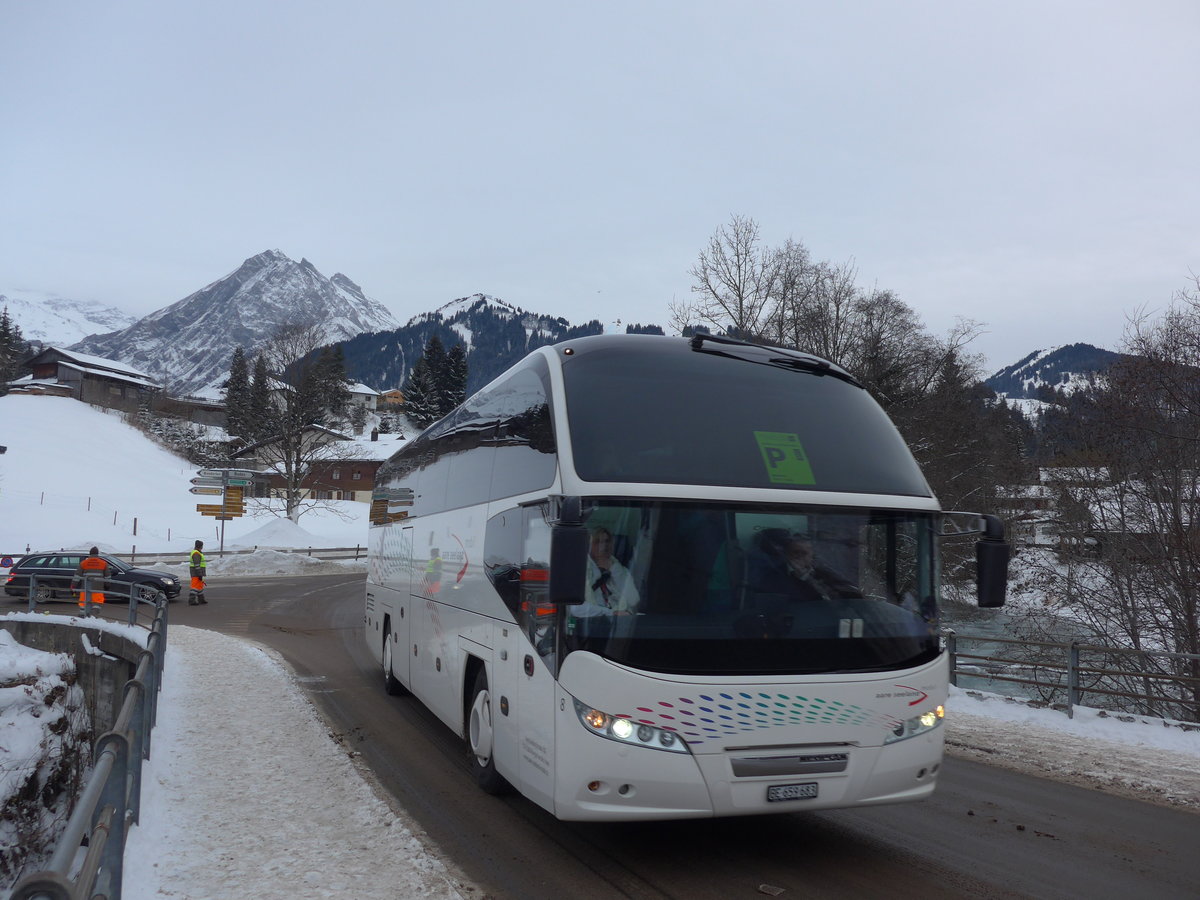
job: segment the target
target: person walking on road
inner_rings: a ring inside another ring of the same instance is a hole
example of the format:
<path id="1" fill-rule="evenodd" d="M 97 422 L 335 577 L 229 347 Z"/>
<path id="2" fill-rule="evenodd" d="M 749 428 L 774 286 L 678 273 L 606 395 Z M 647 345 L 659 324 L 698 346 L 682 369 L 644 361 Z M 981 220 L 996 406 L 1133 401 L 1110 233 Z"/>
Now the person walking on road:
<path id="1" fill-rule="evenodd" d="M 108 564 L 106 560 L 99 556 L 98 546 L 92 546 L 89 551 L 89 555 L 81 560 L 75 572 L 75 584 L 81 588 L 78 597 L 78 605 L 80 609 L 86 609 L 89 599 L 92 604 L 104 605 L 105 601 L 105 596 L 103 592 L 104 582 L 108 572 Z"/>
<path id="2" fill-rule="evenodd" d="M 190 555 L 190 563 L 189 570 L 191 581 L 188 601 L 189 605 L 208 604 L 204 596 L 206 571 L 206 560 L 202 551 L 203 545 L 203 540 L 196 540 L 194 548 Z"/>

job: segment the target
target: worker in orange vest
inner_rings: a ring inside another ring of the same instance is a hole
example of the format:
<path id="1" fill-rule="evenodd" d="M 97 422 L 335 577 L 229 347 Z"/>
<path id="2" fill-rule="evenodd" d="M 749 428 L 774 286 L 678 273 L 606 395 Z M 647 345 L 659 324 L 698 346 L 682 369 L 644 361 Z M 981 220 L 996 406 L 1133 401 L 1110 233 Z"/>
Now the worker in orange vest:
<path id="1" fill-rule="evenodd" d="M 104 581 L 108 573 L 108 563 L 99 554 L 98 547 L 94 546 L 89 550 L 89 555 L 81 560 L 75 573 L 76 581 L 80 583 L 82 588 L 78 596 L 78 607 L 85 610 L 90 594 L 90 602 L 94 604 L 105 604 L 105 597 L 103 587 Z M 96 590 L 97 584 L 102 590 Z"/>

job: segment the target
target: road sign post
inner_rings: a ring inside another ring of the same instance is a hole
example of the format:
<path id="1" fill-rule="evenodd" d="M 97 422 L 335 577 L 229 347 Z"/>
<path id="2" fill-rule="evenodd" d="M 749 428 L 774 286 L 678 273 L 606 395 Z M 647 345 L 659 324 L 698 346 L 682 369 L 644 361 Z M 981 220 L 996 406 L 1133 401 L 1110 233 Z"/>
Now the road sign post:
<path id="1" fill-rule="evenodd" d="M 197 504 L 196 509 L 202 515 L 211 517 L 221 522 L 220 539 L 220 548 L 223 553 L 224 535 L 224 522 L 230 521 L 245 514 L 245 488 L 269 483 L 269 473 L 240 469 L 200 469 L 195 477 L 190 479 L 192 494 L 221 496 L 221 503 Z"/>

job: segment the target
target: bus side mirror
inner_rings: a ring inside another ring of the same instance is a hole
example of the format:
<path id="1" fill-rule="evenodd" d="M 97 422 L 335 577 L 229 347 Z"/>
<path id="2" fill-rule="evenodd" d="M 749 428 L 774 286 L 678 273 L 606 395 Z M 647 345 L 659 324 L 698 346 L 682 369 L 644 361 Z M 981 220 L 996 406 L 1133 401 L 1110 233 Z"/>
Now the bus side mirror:
<path id="1" fill-rule="evenodd" d="M 581 506 L 579 497 L 563 497 L 558 520 L 551 528 L 549 585 L 548 590 L 549 603 L 574 605 L 584 602 L 584 589 L 586 578 L 586 568 L 590 545 L 589 533 L 582 523 Z"/>
<path id="2" fill-rule="evenodd" d="M 1004 539 L 1004 525 L 998 517 L 987 515 L 983 517 L 983 537 L 976 542 L 977 584 L 978 605 L 982 608 L 997 608 L 1005 605 L 1008 576 L 1008 567 L 1011 549 L 1009 544 Z"/>

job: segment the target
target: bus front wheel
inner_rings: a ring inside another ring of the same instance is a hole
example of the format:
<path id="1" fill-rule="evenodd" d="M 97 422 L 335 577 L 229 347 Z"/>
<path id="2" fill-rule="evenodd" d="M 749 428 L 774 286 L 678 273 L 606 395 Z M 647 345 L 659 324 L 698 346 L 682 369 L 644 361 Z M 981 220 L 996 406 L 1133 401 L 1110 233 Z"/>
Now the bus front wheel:
<path id="1" fill-rule="evenodd" d="M 469 708 L 467 733 L 470 764 L 476 781 L 485 792 L 498 795 L 505 793 L 510 789 L 508 782 L 496 771 L 494 761 L 494 734 L 492 722 L 492 705 L 485 668 L 481 664 L 476 675 Z"/>
<path id="2" fill-rule="evenodd" d="M 386 693 L 394 696 L 401 695 L 405 692 L 402 684 L 395 676 L 393 670 L 393 650 L 394 642 L 389 627 L 385 632 L 383 646 L 383 659 L 384 685 Z"/>

